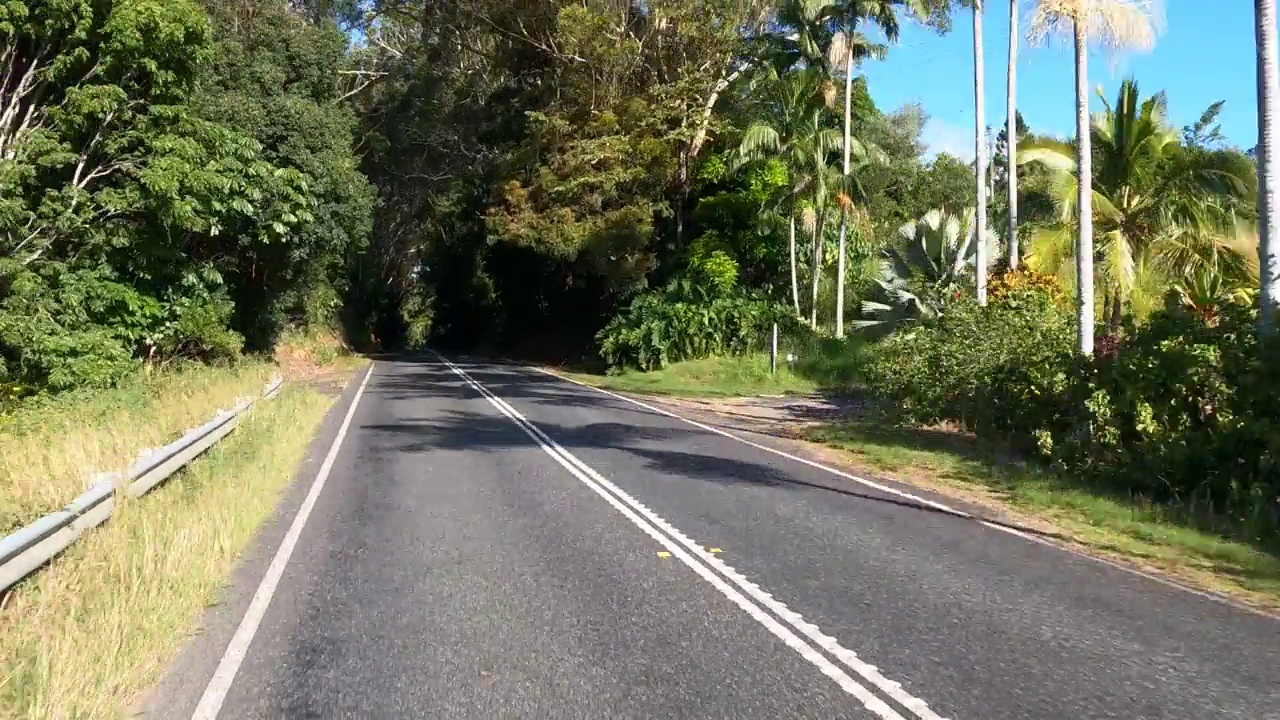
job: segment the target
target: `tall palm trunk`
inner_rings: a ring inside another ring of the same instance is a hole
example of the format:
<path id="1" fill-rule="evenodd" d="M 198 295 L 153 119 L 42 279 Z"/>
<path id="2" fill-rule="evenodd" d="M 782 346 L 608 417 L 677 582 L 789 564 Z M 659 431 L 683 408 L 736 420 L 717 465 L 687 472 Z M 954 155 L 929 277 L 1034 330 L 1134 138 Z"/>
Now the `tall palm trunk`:
<path id="1" fill-rule="evenodd" d="M 811 301 L 811 326 L 816 329 L 818 321 L 818 302 L 823 252 L 823 239 L 825 231 L 825 213 L 824 209 L 818 209 L 814 236 L 814 250 L 812 274 Z M 826 195 L 824 193 L 819 195 L 819 201 Z"/>
<path id="2" fill-rule="evenodd" d="M 790 219 L 789 248 L 792 298 L 797 318 L 802 317 L 800 302 L 798 283 L 797 260 L 796 233 L 796 218 L 793 210 Z"/>
<path id="3" fill-rule="evenodd" d="M 1016 110 L 1017 79 L 1016 72 L 1019 38 L 1018 0 L 1010 0 L 1010 22 L 1007 79 L 1007 169 L 1009 222 L 1007 244 L 1008 265 L 1011 270 L 1017 270 L 1019 259 L 1018 224 L 1018 198 L 1016 161 L 1017 151 L 1017 133 Z"/>
<path id="4" fill-rule="evenodd" d="M 1277 175 L 1277 167 L 1272 161 L 1280 150 L 1280 129 L 1277 125 L 1277 104 L 1280 100 L 1280 72 L 1278 66 L 1276 0 L 1255 0 L 1257 54 L 1259 195 L 1261 322 L 1264 330 L 1276 331 L 1280 309 L 1280 179 Z"/>
<path id="5" fill-rule="evenodd" d="M 1094 285 L 1093 264 L 1094 256 L 1092 223 L 1091 150 L 1087 64 L 1087 28 L 1081 18 L 1074 22 L 1074 39 L 1076 88 L 1078 195 L 1079 231 L 1076 252 L 1078 319 L 1078 348 L 1083 355 L 1092 355 L 1094 347 Z"/>
<path id="6" fill-rule="evenodd" d="M 977 296 L 979 304 L 986 305 L 987 245 L 985 235 L 987 224 L 987 197 L 986 144 L 984 140 L 985 120 L 984 105 L 985 101 L 982 18 L 983 8 L 982 0 L 975 0 L 973 8 L 973 31 L 975 86 L 975 129 L 977 200 L 977 208 L 974 238 L 977 243 L 975 276 L 977 283 Z"/>
<path id="7" fill-rule="evenodd" d="M 849 217 L 847 198 L 841 207 L 841 220 L 839 230 L 839 242 L 837 270 L 836 317 L 835 333 L 837 338 L 844 338 L 844 301 L 846 252 Z M 846 180 L 846 192 L 848 188 L 848 178 L 850 171 L 852 69 L 853 59 L 852 42 L 846 53 L 846 62 L 843 151 L 843 175 Z"/>

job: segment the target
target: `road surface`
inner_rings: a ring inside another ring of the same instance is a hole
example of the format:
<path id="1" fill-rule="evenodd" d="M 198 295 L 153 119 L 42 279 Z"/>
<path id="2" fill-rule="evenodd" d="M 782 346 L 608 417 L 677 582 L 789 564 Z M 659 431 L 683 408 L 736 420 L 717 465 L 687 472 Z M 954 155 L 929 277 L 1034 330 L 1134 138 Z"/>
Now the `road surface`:
<path id="1" fill-rule="evenodd" d="M 363 384 L 353 382 L 317 443 L 315 455 L 219 604 L 146 704 L 149 717 L 245 720 L 288 718 L 761 718 L 923 720 L 1280 719 L 1280 622 L 945 512 L 895 487 L 870 485 L 585 387 L 512 365 L 425 360 L 377 362 Z"/>

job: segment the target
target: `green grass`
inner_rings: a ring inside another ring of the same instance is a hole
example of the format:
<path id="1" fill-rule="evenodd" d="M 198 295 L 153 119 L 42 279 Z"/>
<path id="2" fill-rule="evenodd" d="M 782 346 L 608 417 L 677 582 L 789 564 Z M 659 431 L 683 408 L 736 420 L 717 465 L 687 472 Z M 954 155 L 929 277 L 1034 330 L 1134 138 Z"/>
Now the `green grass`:
<path id="1" fill-rule="evenodd" d="M 141 692 L 155 683 L 209 605 L 259 525 L 267 518 L 302 460 L 315 429 L 333 400 L 303 385 L 293 384 L 274 400 L 258 404 L 237 430 L 180 473 L 143 498 L 126 502 L 107 524 L 91 532 L 43 570 L 19 584 L 8 597 L 0 619 L 0 718 L 51 720 L 122 717 Z M 99 408 L 131 406 L 108 393 Z M 137 399 L 132 406 L 157 409 L 163 402 Z M 99 437 L 104 430 L 94 429 L 87 437 Z"/>
<path id="2" fill-rule="evenodd" d="M 854 338 L 842 341 L 829 338 L 782 338 L 779 345 L 779 367 L 776 374 L 770 374 L 767 353 L 674 362 L 663 369 L 646 372 L 631 370 L 609 375 L 579 371 L 565 373 L 583 382 L 620 391 L 659 395 L 706 398 L 809 394 L 819 390 L 845 390 L 856 385 L 863 345 Z M 787 355 L 792 355 L 795 360 L 788 362 Z"/>
<path id="3" fill-rule="evenodd" d="M 1262 606 L 1280 610 L 1280 558 L 1273 552 L 1196 529 L 1194 520 L 1135 498 L 1117 497 L 1014 459 L 1009 453 L 966 437 L 938 431 L 887 428 L 867 423 L 832 426 L 812 431 L 812 440 L 849 452 L 859 465 L 918 484 L 1004 506 L 1028 520 L 1041 520 L 1072 540 L 1108 556 L 1131 560 L 1205 588 L 1233 595 Z"/>
<path id="4" fill-rule="evenodd" d="M 711 358 L 674 363 L 663 369 L 647 372 L 630 370 L 614 375 L 606 375 L 565 372 L 566 375 L 586 383 L 619 391 L 647 394 L 692 397 L 731 397 L 812 393 L 818 388 L 816 383 L 782 366 L 775 375 L 770 375 L 767 355 L 751 355 L 742 357 Z"/>

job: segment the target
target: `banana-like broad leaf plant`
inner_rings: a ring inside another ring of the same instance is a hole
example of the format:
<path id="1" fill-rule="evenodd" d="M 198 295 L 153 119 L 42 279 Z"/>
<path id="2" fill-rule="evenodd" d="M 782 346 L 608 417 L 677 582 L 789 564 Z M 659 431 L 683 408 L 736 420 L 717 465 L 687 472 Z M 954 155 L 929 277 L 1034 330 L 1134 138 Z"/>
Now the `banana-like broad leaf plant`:
<path id="1" fill-rule="evenodd" d="M 898 241 L 885 249 L 880 272 L 872 296 L 862 303 L 863 319 L 855 322 L 854 327 L 892 329 L 905 322 L 934 318 L 942 313 L 946 302 L 957 297 L 973 274 L 977 248 L 974 230 L 976 217 L 972 207 L 957 216 L 938 209 L 931 210 L 921 218 L 900 226 Z M 1001 247 L 988 227 L 983 234 L 991 258 L 997 257 Z"/>

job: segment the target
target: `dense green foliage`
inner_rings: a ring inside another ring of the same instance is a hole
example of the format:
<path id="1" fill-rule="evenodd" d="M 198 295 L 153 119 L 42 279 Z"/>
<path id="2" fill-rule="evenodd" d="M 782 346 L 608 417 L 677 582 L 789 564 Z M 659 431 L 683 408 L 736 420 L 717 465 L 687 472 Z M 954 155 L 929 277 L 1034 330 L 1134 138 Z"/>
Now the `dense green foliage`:
<path id="1" fill-rule="evenodd" d="M 919 219 L 903 225 L 896 241 L 884 249 L 880 276 L 873 291 L 861 306 L 867 318 L 857 324 L 868 329 L 886 325 L 890 329 L 907 321 L 939 317 L 948 302 L 969 293 L 968 282 L 973 276 L 978 244 L 974 240 L 974 214 L 967 210 L 962 216 L 948 215 L 935 208 Z M 991 256 L 998 256 L 998 248 L 989 242 Z"/>
<path id="2" fill-rule="evenodd" d="M 331 23 L 310 23 L 292 13 L 284 1 L 246 4 L 213 0 L 203 7 L 190 0 L 42 1 L 0 4 L 0 53 L 7 77 L 0 89 L 0 383 L 17 393 L 116 383 L 144 360 L 233 358 L 245 347 L 267 349 L 286 319 L 322 321 L 336 311 L 346 254 L 366 242 L 372 198 L 350 152 L 355 115 L 337 100 L 337 72 L 346 62 L 346 40 Z"/>
<path id="3" fill-rule="evenodd" d="M 1093 187 L 1098 265 L 1096 274 L 1104 300 L 1104 319 L 1112 332 L 1120 326 L 1126 313 L 1144 316 L 1161 305 L 1164 289 L 1208 268 L 1239 287 L 1255 282 L 1258 272 L 1249 263 L 1258 243 L 1245 228 L 1256 218 L 1257 170 L 1240 151 L 1206 147 L 1191 128 L 1180 135 L 1166 120 L 1166 100 L 1163 93 L 1143 98 L 1135 81 L 1125 80 L 1116 96 L 1094 119 L 1091 134 L 1094 159 Z M 1074 275 L 1074 247 L 1076 192 L 1074 149 L 1070 143 L 1040 138 L 1030 142 L 1019 153 L 1019 161 L 1048 170 L 1054 217 L 1038 224 L 1032 238 L 1030 263 L 1045 271 L 1058 273 L 1068 283 Z M 1215 111 L 1212 107 L 1200 123 L 1211 122 Z"/>
<path id="4" fill-rule="evenodd" d="M 638 293 L 683 277 L 715 285 L 717 295 L 745 288 L 798 305 L 800 283 L 822 322 L 833 314 L 832 285 L 840 207 L 851 198 L 880 212 L 858 215 L 846 275 L 851 286 L 866 287 L 874 276 L 878 244 L 933 203 L 959 208 L 971 197 L 964 163 L 944 156 L 926 163 L 920 137 L 925 116 L 916 106 L 886 115 L 874 106 L 861 79 L 854 84 L 855 130 L 869 174 L 861 190 L 839 179 L 840 109 L 828 64 L 796 74 L 801 59 L 828 50 L 843 19 L 827 3 L 720 0 L 562 2 L 543 0 L 518 6 L 496 0 L 437 3 L 387 0 L 371 3 L 362 28 L 369 42 L 359 56 L 364 70 L 381 74 L 369 90 L 353 98 L 363 117 L 363 169 L 380 191 L 373 245 L 356 270 L 361 282 L 348 305 L 349 313 L 382 340 L 406 339 L 514 351 L 557 344 L 564 355 L 595 356 L 597 332 Z M 804 23 L 811 47 L 789 41 L 785 18 Z M 931 21 L 944 27 L 947 2 L 930 2 Z M 789 239 L 796 237 L 796 292 L 792 293 Z M 857 315 L 857 297 L 847 298 L 848 315 Z M 871 164 L 896 169 L 871 176 Z"/>
<path id="5" fill-rule="evenodd" d="M 951 297 L 942 314 L 894 334 L 878 343 L 862 379 L 894 414 L 896 420 L 925 425 L 954 420 L 970 427 L 989 429 L 1003 422 L 1009 399 L 1040 390 L 1040 383 L 1052 383 L 1058 367 L 1071 356 L 1072 317 L 1069 309 L 1040 288 L 1022 281 L 1020 274 L 1004 282 L 1011 287 L 982 308 L 967 292 L 960 298 Z M 1039 375 L 1047 368 L 1055 369 L 1046 378 Z"/>
<path id="6" fill-rule="evenodd" d="M 957 2 L 778 0 L 456 0 L 36 0 L 0 3 L 0 389 L 3 397 L 115 383 L 147 362 L 232 360 L 245 351 L 268 351 L 289 326 L 342 326 L 350 343 L 369 346 L 453 346 L 556 360 L 602 358 L 610 367 L 649 370 L 676 361 L 762 351 L 775 321 L 800 350 L 796 373 L 844 352 L 820 382 L 852 374 L 902 423 L 951 422 L 1014 441 L 1073 473 L 1169 503 L 1199 497 L 1225 513 L 1276 516 L 1276 362 L 1250 333 L 1258 278 L 1255 163 L 1215 131 L 1219 103 L 1181 132 L 1169 124 L 1163 94 L 1143 97 L 1130 81 L 1093 121 L 1094 212 L 1102 334 L 1095 359 L 1071 353 L 1075 166 L 1071 141 L 1037 134 L 1017 119 L 1024 272 L 992 275 L 987 307 L 974 296 L 973 164 L 923 147 L 921 107 L 878 108 L 858 68 L 890 51 L 908 12 L 942 32 Z M 991 256 L 1003 247 L 1007 159 L 992 164 Z M 841 313 L 860 334 L 839 342 Z"/>
<path id="7" fill-rule="evenodd" d="M 1006 275 L 996 284 L 993 300 L 985 309 L 964 298 L 942 316 L 878 344 L 862 378 L 893 421 L 920 424 L 951 422 L 991 438 L 1010 439 L 1076 477 L 1155 501 L 1218 516 L 1228 530 L 1255 538 L 1274 535 L 1280 525 L 1280 422 L 1276 348 L 1262 349 L 1256 336 L 1256 310 L 1237 302 L 1217 307 L 1210 318 L 1185 307 L 1171 294 L 1169 305 L 1123 339 L 1112 336 L 1100 344 L 1097 357 L 1085 360 L 1073 355 L 1073 318 L 1059 291 L 1043 280 L 1020 273 Z"/>
<path id="8" fill-rule="evenodd" d="M 767 349 L 775 322 L 785 332 L 793 330 L 799 324 L 785 308 L 759 295 L 732 295 L 710 296 L 685 281 L 675 283 L 663 293 L 647 293 L 636 298 L 625 311 L 614 317 L 598 334 L 602 356 L 611 369 L 635 368 L 642 370 L 659 369 L 673 362 L 727 355 L 741 355 Z"/>

